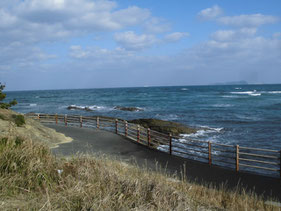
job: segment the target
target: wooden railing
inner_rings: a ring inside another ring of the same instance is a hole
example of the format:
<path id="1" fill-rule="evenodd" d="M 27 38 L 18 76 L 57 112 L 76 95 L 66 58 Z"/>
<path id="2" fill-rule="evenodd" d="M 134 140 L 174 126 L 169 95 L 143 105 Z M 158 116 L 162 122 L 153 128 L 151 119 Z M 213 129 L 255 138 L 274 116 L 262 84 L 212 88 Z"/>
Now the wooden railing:
<path id="1" fill-rule="evenodd" d="M 258 148 L 245 147 L 237 145 L 229 145 L 205 141 L 194 140 L 189 138 L 164 134 L 135 124 L 130 123 L 124 120 L 102 117 L 95 117 L 68 115 L 46 114 L 26 114 L 30 117 L 46 123 L 52 123 L 76 126 L 102 129 L 107 130 L 126 137 L 140 144 L 145 145 L 150 148 L 154 148 L 165 152 L 169 154 L 196 160 L 210 164 L 234 169 L 237 171 L 246 171 L 281 178 L 281 150 L 262 149 Z"/>

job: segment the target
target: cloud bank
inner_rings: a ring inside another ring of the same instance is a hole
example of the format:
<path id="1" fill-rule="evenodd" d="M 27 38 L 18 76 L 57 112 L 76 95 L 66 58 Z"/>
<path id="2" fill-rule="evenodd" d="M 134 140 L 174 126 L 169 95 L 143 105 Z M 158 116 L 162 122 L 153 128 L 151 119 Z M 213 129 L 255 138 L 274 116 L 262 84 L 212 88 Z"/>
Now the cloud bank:
<path id="1" fill-rule="evenodd" d="M 100 0 L 96 1 L 90 0 L 2 0 L 0 6 L 0 81 L 7 82 L 12 89 L 79 88 L 129 86 L 160 85 L 207 84 L 224 81 L 246 80 L 252 83 L 280 83 L 281 73 L 281 39 L 280 30 L 264 34 L 261 29 L 267 25 L 272 25 L 280 23 L 280 17 L 258 13 L 252 14 L 239 14 L 229 17 L 218 4 L 193 14 L 200 19 L 195 25 L 199 28 L 203 21 L 215 25 L 216 29 L 210 32 L 205 40 L 191 44 L 188 42 L 196 37 L 191 28 L 186 27 L 181 31 L 175 31 L 171 22 L 160 17 L 155 17 L 149 9 L 136 6 L 129 6 L 122 9 L 115 1 Z M 178 50 L 170 51 L 176 45 Z"/>

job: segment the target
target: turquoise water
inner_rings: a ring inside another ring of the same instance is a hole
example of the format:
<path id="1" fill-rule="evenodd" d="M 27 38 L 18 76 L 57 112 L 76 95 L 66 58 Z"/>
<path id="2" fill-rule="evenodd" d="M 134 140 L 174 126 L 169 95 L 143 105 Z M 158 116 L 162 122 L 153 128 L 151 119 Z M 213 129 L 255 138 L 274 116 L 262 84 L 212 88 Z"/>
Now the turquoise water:
<path id="1" fill-rule="evenodd" d="M 205 128 L 190 136 L 196 139 L 228 144 L 236 144 L 254 147 L 276 149 L 281 149 L 281 85 L 234 85 L 232 86 L 192 86 L 170 87 L 115 88 L 107 89 L 52 90 L 44 91 L 33 91 L 7 92 L 8 100 L 15 98 L 20 103 L 12 109 L 23 113 L 34 112 L 45 113 L 76 114 L 88 116 L 95 115 L 116 117 L 124 119 L 147 118 L 155 118 L 183 123 L 187 125 L 199 128 Z M 115 110 L 114 106 L 138 107 L 144 110 L 134 112 Z M 88 107 L 93 111 L 73 110 L 66 109 L 70 105 L 74 105 L 78 107 Z"/>

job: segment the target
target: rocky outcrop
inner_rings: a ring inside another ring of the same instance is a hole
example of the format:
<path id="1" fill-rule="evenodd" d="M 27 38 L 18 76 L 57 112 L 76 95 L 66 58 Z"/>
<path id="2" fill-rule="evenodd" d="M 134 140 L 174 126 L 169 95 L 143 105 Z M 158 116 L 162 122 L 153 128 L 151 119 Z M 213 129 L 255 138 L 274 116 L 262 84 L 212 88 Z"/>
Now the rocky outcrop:
<path id="1" fill-rule="evenodd" d="M 131 123 L 138 124 L 146 128 L 149 128 L 156 131 L 167 134 L 171 133 L 172 135 L 187 134 L 196 133 L 197 131 L 197 129 L 188 127 L 182 124 L 174 122 L 161 120 L 155 119 L 137 119 L 129 121 Z"/>
<path id="2" fill-rule="evenodd" d="M 69 110 L 83 110 L 88 111 L 92 111 L 94 110 L 86 106 L 84 106 L 86 107 L 82 106 L 71 105 L 66 108 Z"/>
<path id="3" fill-rule="evenodd" d="M 124 111 L 129 111 L 133 112 L 134 111 L 143 111 L 143 109 L 136 107 L 129 107 L 115 106 L 114 109 Z"/>

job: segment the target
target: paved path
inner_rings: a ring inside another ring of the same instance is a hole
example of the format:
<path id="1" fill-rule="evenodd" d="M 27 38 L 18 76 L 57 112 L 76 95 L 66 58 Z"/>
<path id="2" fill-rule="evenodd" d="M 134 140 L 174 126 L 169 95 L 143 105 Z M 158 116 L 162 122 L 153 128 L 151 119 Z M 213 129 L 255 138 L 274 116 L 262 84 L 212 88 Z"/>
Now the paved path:
<path id="1" fill-rule="evenodd" d="M 112 156 L 117 156 L 123 160 L 128 161 L 135 161 L 140 166 L 144 165 L 154 170 L 160 166 L 166 169 L 168 173 L 175 173 L 180 176 L 184 168 L 186 177 L 191 181 L 195 181 L 199 183 L 211 183 L 219 186 L 223 183 L 226 183 L 226 187 L 233 188 L 239 184 L 248 190 L 253 190 L 258 194 L 263 194 L 266 198 L 271 197 L 279 199 L 281 202 L 281 179 L 267 177 L 246 173 L 236 173 L 235 171 L 213 166 L 211 167 L 207 164 L 185 159 L 167 154 L 156 150 L 149 149 L 144 146 L 131 141 L 122 136 L 117 135 L 106 131 L 95 129 L 71 127 L 67 127 L 55 125 L 46 125 L 46 126 L 53 128 L 57 131 L 65 134 L 65 135 L 73 138 L 72 142 L 63 144 L 51 151 L 56 154 L 67 156 L 79 153 L 100 153 Z"/>

